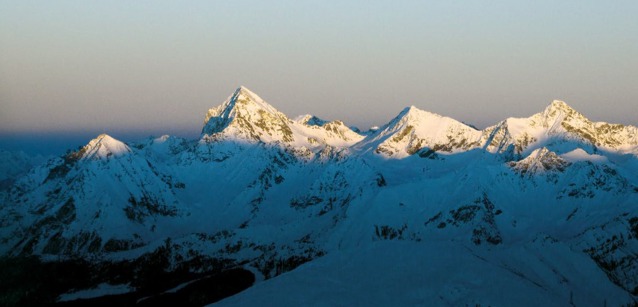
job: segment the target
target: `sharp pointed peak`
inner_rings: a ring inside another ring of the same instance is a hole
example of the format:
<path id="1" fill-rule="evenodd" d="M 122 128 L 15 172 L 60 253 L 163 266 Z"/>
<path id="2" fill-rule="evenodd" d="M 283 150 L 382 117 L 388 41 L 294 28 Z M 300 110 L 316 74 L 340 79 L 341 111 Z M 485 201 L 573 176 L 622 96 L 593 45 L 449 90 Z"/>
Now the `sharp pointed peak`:
<path id="1" fill-rule="evenodd" d="M 123 142 L 112 137 L 106 133 L 102 133 L 92 140 L 85 146 L 81 150 L 82 154 L 82 158 L 95 158 L 99 159 L 103 158 L 107 158 L 111 156 L 118 156 L 127 153 L 131 151 L 129 147 Z"/>
<path id="2" fill-rule="evenodd" d="M 399 113 L 395 118 L 395 120 L 399 120 L 404 118 L 408 118 L 412 117 L 410 115 L 416 114 L 423 111 L 412 105 L 411 105 L 402 109 Z"/>
<path id="3" fill-rule="evenodd" d="M 228 117 L 233 110 L 238 109 L 262 109 L 272 113 L 278 113 L 277 109 L 268 103 L 259 96 L 241 84 L 221 105 L 209 110 L 206 115 L 204 122 L 206 123 L 211 117 L 220 116 Z"/>
<path id="4" fill-rule="evenodd" d="M 541 147 L 535 149 L 528 154 L 527 155 L 522 161 L 537 161 L 558 160 L 564 160 L 554 151 L 553 151 L 546 147 Z"/>
<path id="5" fill-rule="evenodd" d="M 413 112 L 420 112 L 418 111 L 424 112 L 424 111 L 420 109 L 413 105 L 412 105 L 405 107 L 401 112 L 401 114 L 405 114 Z"/>
<path id="6" fill-rule="evenodd" d="M 527 156 L 530 157 L 540 157 L 544 156 L 548 154 L 554 154 L 553 152 L 546 147 L 542 147 L 535 149 Z"/>
<path id="7" fill-rule="evenodd" d="M 522 174 L 526 174 L 531 175 L 543 173 L 550 171 L 555 171 L 562 172 L 571 164 L 565 160 L 554 152 L 545 147 L 541 147 L 534 150 L 521 160 L 510 164 L 516 170 Z"/>
<path id="8" fill-rule="evenodd" d="M 258 95 L 257 95 L 252 91 L 245 86 L 243 85 L 241 85 L 235 90 L 234 95 L 243 94 L 253 96 L 257 96 L 258 98 Z"/>
<path id="9" fill-rule="evenodd" d="M 220 105 L 214 108 L 208 110 L 205 116 L 202 134 L 211 134 L 220 132 L 237 120 L 239 119 L 249 122 L 262 119 L 266 117 L 275 118 L 283 123 L 289 121 L 286 115 L 282 113 L 259 96 L 242 85 L 237 88 L 230 97 L 229 97 Z"/>
<path id="10" fill-rule="evenodd" d="M 299 116 L 294 120 L 297 122 L 310 126 L 322 126 L 330 122 L 325 120 L 324 120 L 314 115 L 310 114 L 307 114 Z"/>
<path id="11" fill-rule="evenodd" d="M 411 106 L 405 107 L 395 118 L 392 122 L 405 121 L 403 120 L 410 121 L 420 120 L 424 118 L 443 118 L 444 116 L 431 112 L 420 109 L 412 104 Z"/>
<path id="12" fill-rule="evenodd" d="M 258 100 L 263 101 L 263 99 L 243 85 L 240 85 L 240 86 L 236 88 L 230 97 L 226 100 L 225 104 L 233 104 L 242 96 L 248 99 L 254 100 Z"/>
<path id="13" fill-rule="evenodd" d="M 565 120 L 570 121 L 575 120 L 588 122 L 589 120 L 582 114 L 569 105 L 565 102 L 561 100 L 553 100 L 540 114 L 548 123 L 556 121 L 563 121 Z"/>
<path id="14" fill-rule="evenodd" d="M 246 87 L 242 85 L 240 85 L 224 104 L 227 108 L 228 107 L 234 108 L 239 101 L 241 105 L 242 104 L 247 104 L 251 103 L 256 105 L 262 108 L 272 112 L 277 110 L 271 105 L 263 99 L 258 95 Z"/>
<path id="15" fill-rule="evenodd" d="M 101 133 L 90 141 L 89 144 L 92 144 L 100 142 L 122 142 L 105 133 Z"/>
<path id="16" fill-rule="evenodd" d="M 122 142 L 115 138 L 105 133 L 101 133 L 93 139 L 91 140 L 94 141 L 111 141 Z"/>
<path id="17" fill-rule="evenodd" d="M 554 99 L 545 109 L 545 111 L 562 110 L 574 110 L 573 108 L 564 101 L 562 100 Z"/>

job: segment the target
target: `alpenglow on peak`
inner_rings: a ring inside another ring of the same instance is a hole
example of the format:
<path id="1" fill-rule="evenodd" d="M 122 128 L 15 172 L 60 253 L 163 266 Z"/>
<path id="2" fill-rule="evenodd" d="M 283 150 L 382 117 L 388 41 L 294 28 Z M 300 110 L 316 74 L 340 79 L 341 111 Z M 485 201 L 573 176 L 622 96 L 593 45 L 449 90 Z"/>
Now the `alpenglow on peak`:
<path id="1" fill-rule="evenodd" d="M 323 120 L 311 115 L 300 116 L 292 120 L 246 87 L 240 86 L 220 105 L 209 110 L 206 114 L 202 135 L 203 141 L 233 140 L 252 143 L 263 143 L 296 148 L 312 156 L 309 152 L 317 153 L 329 146 L 339 151 L 344 150 L 355 152 L 373 152 L 387 158 L 399 159 L 419 153 L 423 149 L 451 153 L 478 148 L 494 153 L 507 153 L 512 160 L 518 155 L 525 154 L 544 146 L 561 154 L 577 146 L 585 146 L 591 153 L 599 148 L 621 149 L 625 152 L 635 152 L 638 144 L 638 134 L 635 127 L 622 125 L 592 122 L 562 100 L 554 100 L 540 112 L 526 118 L 509 118 L 492 126 L 479 130 L 454 119 L 411 106 L 402 109 L 396 117 L 377 130 L 364 133 L 354 130 L 338 120 L 332 121 Z"/>
<path id="2" fill-rule="evenodd" d="M 130 153 L 131 150 L 125 143 L 114 138 L 105 133 L 102 133 L 90 141 L 84 146 L 77 151 L 67 154 L 73 159 L 85 159 L 98 160 L 107 159 L 124 155 Z"/>
<path id="3" fill-rule="evenodd" d="M 327 146 L 347 147 L 363 138 L 339 121 L 319 126 L 309 126 L 304 123 L 292 120 L 245 87 L 241 86 L 221 105 L 208 111 L 205 118 L 204 126 L 202 130 L 202 138 L 208 141 L 231 140 L 253 143 L 276 143 L 294 147 L 301 147 L 315 151 L 320 150 Z"/>
<path id="4" fill-rule="evenodd" d="M 250 90 L 243 86 L 239 86 L 220 106 L 211 109 L 205 114 L 204 126 L 202 130 L 202 134 L 212 134 L 219 133 L 229 126 L 239 126 L 248 129 L 252 128 L 253 124 L 262 121 L 263 117 L 267 117 L 271 120 L 282 122 L 289 122 L 287 117 Z"/>

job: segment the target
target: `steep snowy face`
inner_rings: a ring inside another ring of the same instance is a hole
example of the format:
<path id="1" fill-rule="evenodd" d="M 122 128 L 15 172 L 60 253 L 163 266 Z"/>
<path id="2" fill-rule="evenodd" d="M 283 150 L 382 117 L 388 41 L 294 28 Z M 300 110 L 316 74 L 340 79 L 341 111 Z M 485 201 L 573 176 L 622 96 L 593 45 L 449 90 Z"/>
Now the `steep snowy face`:
<path id="1" fill-rule="evenodd" d="M 361 148 L 374 146 L 374 152 L 383 156 L 395 158 L 403 158 L 416 153 L 425 147 L 435 151 L 452 152 L 465 151 L 479 146 L 478 140 L 482 134 L 475 129 L 451 118 L 421 110 L 412 106 L 403 110 L 396 118 L 363 141 Z"/>
<path id="2" fill-rule="evenodd" d="M 554 153 L 543 147 L 535 150 L 527 157 L 520 161 L 516 162 L 511 162 L 510 166 L 522 175 L 527 174 L 535 174 L 553 171 L 562 172 L 571 164 Z"/>
<path id="3" fill-rule="evenodd" d="M 554 100 L 544 111 L 533 115 L 528 118 L 509 118 L 491 127 L 486 128 L 483 132 L 482 141 L 488 151 L 496 153 L 510 153 L 514 160 L 516 155 L 520 156 L 541 147 L 547 147 L 560 153 L 568 152 L 580 147 L 589 152 L 594 152 L 600 148 L 614 151 L 633 152 L 638 144 L 638 131 L 636 127 L 602 122 L 593 122 L 562 101 Z"/>
<path id="4" fill-rule="evenodd" d="M 635 154 L 638 150 L 638 127 L 591 121 L 562 101 L 555 100 L 541 112 L 526 118 L 509 118 L 495 125 L 480 131 L 451 118 L 421 110 L 413 106 L 406 108 L 390 122 L 379 129 L 368 133 L 358 133 L 340 121 L 326 121 L 312 115 L 305 115 L 292 120 L 245 87 L 240 87 L 221 105 L 207 112 L 202 135 L 204 140 L 241 140 L 251 142 L 272 143 L 295 148 L 309 157 L 326 150 L 337 151 L 353 148 L 354 152 L 363 153 L 371 151 L 387 158 L 404 158 L 419 152 L 439 152 L 454 153 L 479 148 L 504 156 L 506 160 L 516 161 L 530 154 L 533 150 L 545 147 L 559 155 L 580 148 L 593 155 L 599 149 Z"/>
<path id="5" fill-rule="evenodd" d="M 208 111 L 205 118 L 204 127 L 202 131 L 203 139 L 210 140 L 242 140 L 250 142 L 275 143 L 285 146 L 298 148 L 302 151 L 315 152 L 322 150 L 327 146 L 342 148 L 348 147 L 364 138 L 340 121 L 325 121 L 311 115 L 302 116 L 296 120 L 292 120 L 277 110 L 254 93 L 242 86 L 221 105 Z"/>
<path id="6" fill-rule="evenodd" d="M 636 136 L 636 128 L 617 124 L 599 123 L 594 123 L 562 101 L 554 100 L 543 112 L 534 116 L 540 119 L 544 128 L 548 129 L 546 134 L 562 136 L 566 139 L 573 139 L 599 147 L 614 149 L 624 145 L 635 146 L 637 141 Z"/>
<path id="7" fill-rule="evenodd" d="M 251 141 L 274 142 L 272 141 L 290 142 L 294 141 L 293 133 L 290 127 L 291 121 L 282 113 L 278 111 L 258 96 L 243 86 L 237 89 L 223 104 L 215 108 L 209 110 L 206 114 L 202 134 L 227 139 L 239 139 Z"/>
<path id="8" fill-rule="evenodd" d="M 77 157 L 83 159 L 90 159 L 94 160 L 107 159 L 112 157 L 116 157 L 124 155 L 130 153 L 131 149 L 124 143 L 118 140 L 117 140 L 106 134 L 102 134 L 92 140 L 85 146 L 80 149 L 80 151 L 76 152 Z"/>
<path id="9" fill-rule="evenodd" d="M 33 170 L 14 184 L 9 196 L 15 203 L 26 204 L 12 209 L 16 213 L 0 214 L 1 224 L 7 227 L 0 227 L 1 237 L 12 236 L 19 233 L 26 233 L 25 238 L 12 246 L 0 245 L 0 250 L 10 249 L 16 253 L 84 253 L 116 248 L 122 238 L 128 240 L 125 244 L 131 244 L 131 232 L 148 236 L 159 231 L 154 229 L 160 221 L 178 217 L 182 209 L 178 207 L 175 193 L 184 185 L 173 176 L 163 171 L 163 166 L 172 164 L 171 160 L 161 160 L 164 164 L 155 164 L 156 155 L 147 150 L 141 151 L 136 147 L 130 148 L 123 143 L 103 134 L 92 140 L 79 150 L 51 160 Z M 7 225 L 7 220 L 14 221 Z"/>
<path id="10" fill-rule="evenodd" d="M 295 122 L 294 129 L 296 132 L 302 136 L 310 147 L 327 145 L 333 147 L 342 148 L 351 146 L 363 139 L 363 136 L 355 132 L 341 121 L 337 120 L 333 121 L 327 121 L 320 119 L 315 116 L 308 116 L 308 115 Z"/>

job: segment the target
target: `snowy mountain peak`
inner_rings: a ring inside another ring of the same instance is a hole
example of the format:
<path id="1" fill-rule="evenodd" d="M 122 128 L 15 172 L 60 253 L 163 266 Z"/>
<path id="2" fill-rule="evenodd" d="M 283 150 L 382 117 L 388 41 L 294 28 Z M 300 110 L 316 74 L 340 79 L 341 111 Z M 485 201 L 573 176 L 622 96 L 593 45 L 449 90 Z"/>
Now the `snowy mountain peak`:
<path id="1" fill-rule="evenodd" d="M 257 107 L 272 113 L 279 113 L 279 111 L 265 101 L 259 96 L 244 86 L 240 86 L 235 92 L 233 96 L 234 97 L 233 102 L 238 102 L 240 103 L 234 107 L 244 107 L 248 106 Z"/>
<path id="2" fill-rule="evenodd" d="M 527 174 L 532 174 L 543 173 L 549 171 L 556 171 L 563 172 L 570 163 L 559 156 L 555 153 L 544 147 L 542 148 L 536 149 L 529 154 L 525 159 L 517 162 L 511 162 L 510 165 L 511 166 L 522 175 Z"/>
<path id="3" fill-rule="evenodd" d="M 411 155 L 426 147 L 439 151 L 451 152 L 469 149 L 478 146 L 477 142 L 480 136 L 480 132 L 454 119 L 426 111 L 421 110 L 414 106 L 405 108 L 389 123 L 368 137 L 366 143 L 376 147 L 375 152 L 388 157 L 401 158 Z"/>
<path id="4" fill-rule="evenodd" d="M 565 121 L 570 121 L 589 122 L 589 120 L 566 103 L 560 100 L 553 100 L 547 108 L 541 113 L 547 125 L 551 125 L 556 122 Z"/>
<path id="5" fill-rule="evenodd" d="M 616 151 L 632 152 L 638 144 L 638 131 L 637 127 L 601 122 L 593 122 L 564 102 L 559 100 L 554 100 L 541 112 L 526 118 L 509 118 L 496 125 L 483 130 L 483 139 L 486 144 L 486 149 L 491 152 L 507 152 L 511 150 L 511 154 L 524 155 L 537 148 L 546 147 L 555 152 L 562 154 L 580 147 L 593 154 L 600 148 Z"/>
<path id="6" fill-rule="evenodd" d="M 135 303 L 158 278 L 171 279 L 157 291 L 177 293 L 208 279 L 208 269 L 218 272 L 243 266 L 260 281 L 302 275 L 282 274 L 308 261 L 318 261 L 304 266 L 311 269 L 332 261 L 337 289 L 374 274 L 368 289 L 379 289 L 377 281 L 389 281 L 388 289 L 405 289 L 395 280 L 417 280 L 399 294 L 389 296 L 384 305 L 396 305 L 395 298 L 410 297 L 400 305 L 416 305 L 432 301 L 432 305 L 513 305 L 525 298 L 530 305 L 618 305 L 635 302 L 638 285 L 638 145 L 637 127 L 591 122 L 563 102 L 554 100 L 545 110 L 526 118 L 510 118 L 480 131 L 454 119 L 410 107 L 403 109 L 393 120 L 372 132 L 359 134 L 340 121 L 325 121 L 309 114 L 292 121 L 245 87 L 238 87 L 221 105 L 208 111 L 201 139 L 193 140 L 164 136 L 126 144 L 103 133 L 78 150 L 22 172 L 21 176 L 0 180 L 0 256 L 35 255 L 47 259 L 82 259 L 101 272 L 86 288 L 111 280 L 136 287 L 136 293 L 126 294 Z M 413 299 L 413 284 L 436 289 L 425 298 Z M 351 300 L 324 303 L 347 305 L 379 304 L 376 300 L 361 302 L 361 294 Z M 342 271 L 363 272 L 351 280 L 340 281 Z M 369 262 L 389 252 L 396 254 L 383 263 Z M 442 286 L 434 276 L 457 276 Z M 474 299 L 501 298 L 505 292 L 513 295 L 508 301 Z M 305 277 L 326 276 L 299 268 Z M 474 283 L 489 274 L 496 282 Z M 348 268 L 347 263 L 363 263 L 360 269 Z M 441 265 L 422 265 L 445 258 Z M 416 255 L 406 265 L 403 255 Z M 421 268 L 417 275 L 405 276 L 415 268 Z M 290 288 L 276 283 L 274 289 Z M 276 292 L 265 290 L 266 298 Z M 297 305 L 308 301 L 305 295 Z M 434 260 L 423 261 L 423 254 Z M 389 268 L 379 274 L 377 268 Z"/>
<path id="7" fill-rule="evenodd" d="M 400 113 L 400 115 L 403 114 L 408 114 L 408 113 L 421 111 L 423 111 L 413 105 L 411 105 L 409 106 L 404 108 Z"/>
<path id="8" fill-rule="evenodd" d="M 311 115 L 302 116 L 293 121 L 254 93 L 242 86 L 235 91 L 222 105 L 209 110 L 206 115 L 204 127 L 202 131 L 202 139 L 206 142 L 224 140 L 239 140 L 254 143 L 264 143 L 295 148 L 294 151 L 298 151 L 307 158 L 313 155 L 309 152 L 319 152 L 326 146 L 338 147 L 342 148 L 347 147 L 361 140 L 363 136 L 359 135 L 340 121 L 325 121 Z"/>
<path id="9" fill-rule="evenodd" d="M 323 126 L 329 122 L 327 121 L 310 114 L 305 114 L 307 115 L 302 115 L 296 118 L 295 121 L 302 124 L 309 126 Z"/>
<path id="10" fill-rule="evenodd" d="M 124 143 L 106 134 L 101 134 L 92 140 L 85 146 L 80 149 L 79 154 L 82 159 L 105 159 L 116 156 L 120 156 L 131 152 L 131 149 Z"/>
<path id="11" fill-rule="evenodd" d="M 440 115 L 426 111 L 420 109 L 412 105 L 412 106 L 405 107 L 399 114 L 396 118 L 400 121 L 406 119 L 404 120 L 408 120 L 412 121 L 422 119 L 425 117 L 430 116 L 441 117 Z"/>
<path id="12" fill-rule="evenodd" d="M 546 109 L 553 109 L 572 110 L 574 109 L 565 102 L 566 101 L 558 100 L 553 100 L 548 106 Z"/>
<path id="13" fill-rule="evenodd" d="M 254 114 L 262 112 L 265 112 L 278 115 L 283 115 L 272 106 L 266 102 L 260 97 L 245 87 L 241 86 L 235 90 L 233 94 L 226 99 L 220 106 L 210 109 L 205 116 L 203 132 L 209 134 L 219 132 L 221 131 L 219 124 L 228 124 L 234 117 L 249 117 Z M 218 118 L 211 123 L 211 118 Z"/>
<path id="14" fill-rule="evenodd" d="M 614 149 L 628 148 L 638 145 L 638 131 L 636 127 L 617 124 L 612 124 L 604 122 L 593 122 L 577 111 L 562 101 L 555 100 L 541 113 L 536 115 L 531 119 L 539 119 L 547 129 L 546 134 L 549 136 L 561 136 L 567 140 L 575 140 L 581 142 L 590 144 L 593 146 Z"/>
<path id="15" fill-rule="evenodd" d="M 293 140 L 292 133 L 289 125 L 292 121 L 257 95 L 243 86 L 240 86 L 223 104 L 215 108 L 210 109 L 206 114 L 202 134 L 223 138 L 235 138 L 252 141 L 261 141 L 265 142 L 274 141 L 280 141 L 289 142 Z"/>
<path id="16" fill-rule="evenodd" d="M 434 113 L 422 110 L 414 106 L 410 106 L 404 108 L 398 115 L 387 124 L 383 127 L 379 129 L 380 134 L 381 133 L 393 131 L 400 130 L 408 126 L 417 126 L 428 123 L 431 124 L 437 124 L 440 120 L 451 119 Z"/>

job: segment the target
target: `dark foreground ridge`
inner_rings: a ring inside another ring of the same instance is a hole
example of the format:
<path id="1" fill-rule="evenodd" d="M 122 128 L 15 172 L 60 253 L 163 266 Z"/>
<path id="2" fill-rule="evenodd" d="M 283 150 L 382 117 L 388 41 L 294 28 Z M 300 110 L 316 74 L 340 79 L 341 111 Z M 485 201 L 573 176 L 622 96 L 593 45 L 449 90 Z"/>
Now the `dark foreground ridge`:
<path id="1" fill-rule="evenodd" d="M 80 299 L 72 301 L 53 304 L 52 306 L 163 306 L 202 306 L 216 302 L 222 299 L 233 295 L 251 286 L 255 279 L 254 274 L 244 269 L 238 268 L 222 272 L 214 275 L 201 278 L 192 282 L 180 289 L 174 292 L 167 292 L 146 296 L 142 293 L 137 292 L 118 295 L 112 295 L 89 299 Z"/>
<path id="2" fill-rule="evenodd" d="M 236 268 L 220 271 L 210 271 L 198 273 L 192 273 L 184 266 L 170 272 L 164 271 L 159 263 L 133 261 L 93 264 L 81 259 L 64 261 L 42 262 L 36 257 L 22 257 L 0 259 L 0 306 L 157 306 L 161 305 L 180 306 L 203 306 L 233 295 L 251 286 L 255 280 L 254 274 L 242 268 Z M 134 292 L 61 302 L 57 302 L 59 295 L 78 289 L 90 288 L 104 282 L 115 284 L 124 284 L 128 283 L 136 289 Z"/>

